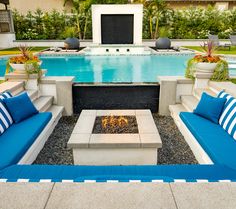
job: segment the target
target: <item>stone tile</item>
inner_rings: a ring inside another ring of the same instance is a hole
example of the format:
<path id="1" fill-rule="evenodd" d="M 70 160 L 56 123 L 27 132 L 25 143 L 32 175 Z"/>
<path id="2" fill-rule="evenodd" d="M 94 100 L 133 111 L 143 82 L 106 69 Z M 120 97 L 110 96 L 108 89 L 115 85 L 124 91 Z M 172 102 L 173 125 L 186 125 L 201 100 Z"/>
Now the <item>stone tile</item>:
<path id="1" fill-rule="evenodd" d="M 136 117 L 138 125 L 139 133 L 141 134 L 154 133 L 158 133 L 158 131 L 152 116 L 151 117 L 149 116 L 137 115 Z"/>
<path id="2" fill-rule="evenodd" d="M 81 114 L 79 114 L 84 116 L 86 115 L 95 116 L 96 116 L 97 110 L 82 110 Z"/>
<path id="3" fill-rule="evenodd" d="M 52 189 L 53 183 L 0 183 L 0 208 L 3 209 L 43 209 L 46 204 L 47 200 Z"/>
<path id="4" fill-rule="evenodd" d="M 73 133 L 86 134 L 91 134 L 93 129 L 94 124 L 96 116 L 94 115 L 81 115 L 78 120 L 78 121 L 75 126 L 73 132 Z"/>
<path id="5" fill-rule="evenodd" d="M 139 134 L 92 134 L 90 140 L 89 147 L 92 148 L 138 148 L 142 145 L 140 145 L 140 141 Z"/>
<path id="6" fill-rule="evenodd" d="M 97 116 L 108 116 L 112 115 L 117 116 L 130 116 L 135 115 L 135 110 L 97 110 Z"/>
<path id="7" fill-rule="evenodd" d="M 162 208 L 171 209 L 176 209 L 174 201 L 168 184 L 142 183 L 76 183 L 72 184 L 68 183 L 56 183 L 47 205 L 46 209 L 89 209 L 119 209 L 123 208 L 132 209 L 154 209 L 164 209 Z"/>
<path id="8" fill-rule="evenodd" d="M 148 116 L 152 116 L 151 111 L 148 109 L 139 109 L 141 110 L 137 110 L 135 111 L 136 115 Z"/>
<path id="9" fill-rule="evenodd" d="M 172 183 L 171 186 L 173 193 L 175 199 L 177 204 L 178 209 L 190 209 L 188 208 L 195 209 L 231 209 L 236 208 L 236 200 L 235 202 L 236 194 L 236 184 L 234 183 Z"/>
<path id="10" fill-rule="evenodd" d="M 67 145 L 70 148 L 88 148 L 90 138 L 91 134 L 78 134 L 72 133 L 68 142 Z"/>
<path id="11" fill-rule="evenodd" d="M 146 148 L 160 148 L 162 147 L 162 143 L 159 133 L 155 133 L 157 134 L 140 134 L 141 146 L 141 147 Z"/>

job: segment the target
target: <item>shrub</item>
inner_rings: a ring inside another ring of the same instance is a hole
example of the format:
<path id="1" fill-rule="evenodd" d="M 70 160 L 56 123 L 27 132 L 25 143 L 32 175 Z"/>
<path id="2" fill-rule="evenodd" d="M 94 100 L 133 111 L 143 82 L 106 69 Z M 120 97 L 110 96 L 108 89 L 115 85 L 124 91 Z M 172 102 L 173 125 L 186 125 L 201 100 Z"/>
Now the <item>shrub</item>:
<path id="1" fill-rule="evenodd" d="M 156 32 L 156 28 L 160 28 L 164 27 L 169 29 L 168 33 L 170 38 L 181 39 L 203 39 L 207 38 L 208 34 L 218 34 L 220 38 L 228 38 L 229 34 L 236 33 L 236 9 L 233 10 L 219 11 L 209 6 L 207 9 L 192 7 L 182 10 L 172 10 L 165 7 L 165 12 L 160 12 L 157 16 L 155 6 L 154 8 L 144 4 L 143 33 L 143 38 L 148 39 L 157 37 L 157 36 L 160 31 Z M 72 10 L 72 13 L 58 12 L 55 10 L 51 12 L 42 12 L 41 10 L 37 10 L 34 12 L 29 11 L 25 16 L 16 11 L 13 12 L 14 24 L 17 39 L 59 39 L 63 38 L 63 33 L 66 27 L 77 27 L 79 33 L 79 38 L 83 39 L 88 38 L 88 39 L 92 38 L 92 28 L 91 11 L 87 5 L 81 5 L 79 11 Z M 124 3 L 125 0 L 116 1 L 114 0 L 93 0 L 93 3 Z M 79 22 L 79 29 L 78 27 Z"/>

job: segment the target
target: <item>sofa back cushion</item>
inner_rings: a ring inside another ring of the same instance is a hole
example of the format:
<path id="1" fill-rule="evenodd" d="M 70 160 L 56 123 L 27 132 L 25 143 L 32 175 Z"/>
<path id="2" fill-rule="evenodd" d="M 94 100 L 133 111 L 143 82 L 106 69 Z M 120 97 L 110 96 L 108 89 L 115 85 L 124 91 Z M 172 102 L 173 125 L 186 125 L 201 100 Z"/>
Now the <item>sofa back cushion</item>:
<path id="1" fill-rule="evenodd" d="M 8 128 L 13 124 L 13 120 L 4 103 L 3 104 L 3 100 L 7 98 L 11 98 L 12 96 L 10 92 L 5 92 L 1 94 L 0 95 L 0 135 L 4 133 L 4 131 Z"/>
<path id="2" fill-rule="evenodd" d="M 3 100 L 13 119 L 15 123 L 18 123 L 38 113 L 38 111 L 34 105 L 31 101 L 27 93 L 25 92 L 15 97 L 5 99 Z"/>
<path id="3" fill-rule="evenodd" d="M 7 91 L 1 94 L 0 95 L 0 99 L 3 100 L 7 98 L 9 98 L 13 97 L 11 93 Z"/>
<path id="4" fill-rule="evenodd" d="M 194 113 L 211 121 L 218 124 L 219 119 L 223 109 L 226 99 L 224 98 L 216 98 L 209 95 L 204 92 L 202 95 L 201 99 L 196 108 L 194 111 Z"/>
<path id="5" fill-rule="evenodd" d="M 219 120 L 219 124 L 236 140 L 236 99 L 232 96 L 230 94 L 226 93 L 223 91 L 221 91 L 218 95 L 219 98 L 226 98 L 227 100 L 224 107 L 223 111 Z"/>

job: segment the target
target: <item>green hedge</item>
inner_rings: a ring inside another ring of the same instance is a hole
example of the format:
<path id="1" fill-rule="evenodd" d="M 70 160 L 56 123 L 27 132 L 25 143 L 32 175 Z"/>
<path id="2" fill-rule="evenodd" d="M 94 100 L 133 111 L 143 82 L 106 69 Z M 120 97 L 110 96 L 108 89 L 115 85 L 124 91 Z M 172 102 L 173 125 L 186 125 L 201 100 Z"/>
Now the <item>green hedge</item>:
<path id="1" fill-rule="evenodd" d="M 168 10 L 160 16 L 159 26 L 168 28 L 168 35 L 170 38 L 187 39 L 205 39 L 209 33 L 218 34 L 220 38 L 228 38 L 230 34 L 236 32 L 236 9 L 221 12 L 209 6 L 207 9 L 199 8 L 190 8 L 183 10 Z M 65 38 L 63 34 L 67 26 L 75 26 L 76 20 L 76 13 L 67 14 L 65 13 L 60 13 L 56 11 L 42 13 L 41 9 L 34 12 L 28 12 L 27 15 L 23 15 L 16 11 L 13 11 L 14 23 L 16 34 L 16 38 L 19 40 L 28 40 L 32 39 L 36 40 L 45 39 L 61 39 Z M 83 29 L 86 17 L 87 19 L 85 34 L 83 34 L 83 38 L 89 39 L 92 38 L 92 30 L 91 11 L 86 12 L 82 12 L 78 15 L 83 33 Z M 144 11 L 143 30 L 143 38 L 150 39 L 149 26 L 149 22 L 147 14 Z M 155 22 L 153 22 L 153 26 L 155 27 Z"/>

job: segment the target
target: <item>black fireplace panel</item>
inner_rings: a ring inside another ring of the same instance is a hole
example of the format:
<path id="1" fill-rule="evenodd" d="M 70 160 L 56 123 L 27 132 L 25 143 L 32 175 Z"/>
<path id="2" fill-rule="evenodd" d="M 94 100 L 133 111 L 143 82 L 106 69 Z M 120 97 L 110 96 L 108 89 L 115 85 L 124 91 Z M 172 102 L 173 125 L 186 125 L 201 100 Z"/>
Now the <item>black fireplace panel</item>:
<path id="1" fill-rule="evenodd" d="M 108 14 L 104 15 L 105 14 L 101 15 L 101 28 L 102 44 L 133 44 L 133 29 L 134 15 L 130 14 L 120 15 L 122 14 Z"/>
<path id="2" fill-rule="evenodd" d="M 158 112 L 159 98 L 159 94 L 160 88 L 159 84 L 152 84 L 154 85 L 149 84 L 145 85 L 146 84 L 136 85 L 118 85 L 120 84 L 112 85 L 106 85 L 98 86 L 93 84 L 89 85 L 80 84 L 76 82 L 73 86 L 73 101 L 74 113 L 78 114 L 84 109 L 149 109 L 153 112 Z"/>

